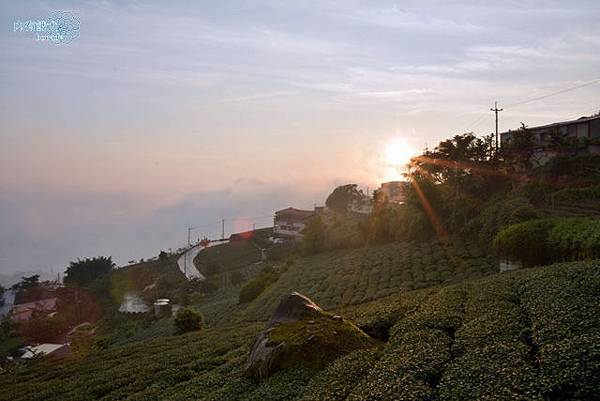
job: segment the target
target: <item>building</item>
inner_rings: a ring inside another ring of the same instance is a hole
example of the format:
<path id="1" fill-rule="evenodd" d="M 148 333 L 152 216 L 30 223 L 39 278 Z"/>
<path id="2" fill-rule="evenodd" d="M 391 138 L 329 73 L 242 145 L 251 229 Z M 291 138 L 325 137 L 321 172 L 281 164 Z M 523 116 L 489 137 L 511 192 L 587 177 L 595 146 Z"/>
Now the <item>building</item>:
<path id="1" fill-rule="evenodd" d="M 30 359 L 39 356 L 49 357 L 58 359 L 66 357 L 71 355 L 71 349 L 69 344 L 49 344 L 41 344 L 33 346 L 28 346 L 23 349 L 23 354 L 19 357 L 22 359 Z"/>
<path id="2" fill-rule="evenodd" d="M 408 187 L 410 183 L 403 181 L 391 181 L 380 184 L 381 186 L 378 190 L 379 193 L 385 194 L 389 202 L 396 203 L 403 203 L 405 200 L 405 194 Z"/>
<path id="3" fill-rule="evenodd" d="M 581 145 L 578 149 L 578 153 L 600 154 L 600 114 L 589 117 L 582 117 L 576 120 L 560 122 L 539 126 L 525 128 L 525 132 L 530 135 L 534 144 L 534 151 L 532 157 L 532 162 L 536 165 L 542 165 L 551 159 L 557 156 L 557 150 L 552 148 L 553 141 L 558 138 L 581 140 Z M 522 128 L 521 130 L 510 130 L 500 134 L 500 138 L 501 146 L 506 146 L 510 144 L 517 132 L 523 132 Z"/>
<path id="4" fill-rule="evenodd" d="M 309 220 L 317 215 L 317 210 L 303 210 L 290 207 L 276 212 L 275 211 L 273 232 L 275 235 L 297 239 L 303 238 L 301 232 L 306 226 Z"/>
<path id="5" fill-rule="evenodd" d="M 35 313 L 43 313 L 47 315 L 51 313 L 56 312 L 57 306 L 57 298 L 49 298 L 21 304 L 17 304 L 13 306 L 12 313 L 12 320 L 17 321 L 27 321 L 31 319 Z"/>
<path id="6" fill-rule="evenodd" d="M 363 216 L 367 216 L 371 214 L 373 210 L 373 202 L 372 198 L 368 197 L 364 197 L 359 199 L 356 199 L 349 203 L 347 208 L 348 212 Z"/>

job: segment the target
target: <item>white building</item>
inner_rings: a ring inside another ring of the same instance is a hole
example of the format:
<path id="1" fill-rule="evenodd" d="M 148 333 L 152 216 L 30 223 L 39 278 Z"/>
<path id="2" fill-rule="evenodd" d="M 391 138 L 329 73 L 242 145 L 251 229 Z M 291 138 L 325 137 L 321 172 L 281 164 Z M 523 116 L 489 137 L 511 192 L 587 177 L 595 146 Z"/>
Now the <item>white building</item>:
<path id="1" fill-rule="evenodd" d="M 365 197 L 360 199 L 357 199 L 349 203 L 347 208 L 348 212 L 349 212 L 361 215 L 370 215 L 373 210 L 373 202 L 372 198 Z"/>
<path id="2" fill-rule="evenodd" d="M 275 235 L 290 237 L 296 239 L 302 238 L 301 232 L 306 226 L 309 220 L 317 215 L 317 211 L 307 210 L 301 210 L 290 207 L 276 212 L 274 218 L 274 226 L 273 231 Z"/>

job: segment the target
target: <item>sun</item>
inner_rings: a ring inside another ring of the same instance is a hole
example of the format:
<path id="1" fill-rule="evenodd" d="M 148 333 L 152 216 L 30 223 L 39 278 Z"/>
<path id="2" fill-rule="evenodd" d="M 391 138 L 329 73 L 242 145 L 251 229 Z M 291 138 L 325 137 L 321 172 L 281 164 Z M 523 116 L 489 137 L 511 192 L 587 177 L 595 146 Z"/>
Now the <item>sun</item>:
<path id="1" fill-rule="evenodd" d="M 387 144 L 384 150 L 383 157 L 385 163 L 392 167 L 404 167 L 416 153 L 414 148 L 411 146 L 404 140 L 400 138 L 396 138 Z"/>

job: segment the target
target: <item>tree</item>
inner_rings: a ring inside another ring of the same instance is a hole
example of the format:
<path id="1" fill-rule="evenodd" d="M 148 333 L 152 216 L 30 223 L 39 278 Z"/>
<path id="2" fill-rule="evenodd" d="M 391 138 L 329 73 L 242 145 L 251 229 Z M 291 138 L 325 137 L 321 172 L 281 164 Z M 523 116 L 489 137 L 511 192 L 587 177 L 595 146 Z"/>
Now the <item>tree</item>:
<path id="1" fill-rule="evenodd" d="M 112 260 L 112 257 L 107 257 L 101 256 L 99 257 L 80 259 L 74 262 L 72 261 L 67 269 L 66 268 L 64 282 L 67 284 L 76 284 L 82 286 L 89 284 L 96 279 L 108 274 L 115 266 Z"/>
<path id="2" fill-rule="evenodd" d="M 357 188 L 357 184 L 348 184 L 337 187 L 328 197 L 326 201 L 326 206 L 332 210 L 336 212 L 344 215 L 347 211 L 348 206 L 352 201 L 360 199 L 365 197 L 363 192 Z"/>
<path id="3" fill-rule="evenodd" d="M 187 332 L 200 330 L 202 327 L 203 317 L 201 313 L 195 309 L 190 307 L 185 307 L 178 310 L 174 320 L 175 325 L 177 334 L 182 334 Z"/>
<path id="4" fill-rule="evenodd" d="M 18 283 L 12 286 L 11 289 L 17 292 L 22 291 L 24 291 L 33 288 L 38 287 L 40 282 L 39 281 L 40 275 L 33 275 L 31 276 L 26 276 L 22 277 L 21 281 Z"/>
<path id="5" fill-rule="evenodd" d="M 303 244 L 305 253 L 310 254 L 314 254 L 320 252 L 323 248 L 325 243 L 326 231 L 326 226 L 320 217 L 316 217 L 311 219 L 303 230 L 302 232 L 303 236 Z"/>
<path id="6" fill-rule="evenodd" d="M 0 286 L 0 307 L 3 306 L 5 302 L 4 297 L 5 288 L 1 285 Z"/>
<path id="7" fill-rule="evenodd" d="M 535 152 L 535 143 L 530 131 L 529 133 L 525 127 L 518 130 L 513 131 L 511 141 L 502 148 L 502 154 L 505 160 L 515 167 L 518 170 L 529 170 L 532 166 L 532 158 Z M 554 135 L 551 138 L 552 146 L 562 146 L 558 143 L 560 139 Z"/>

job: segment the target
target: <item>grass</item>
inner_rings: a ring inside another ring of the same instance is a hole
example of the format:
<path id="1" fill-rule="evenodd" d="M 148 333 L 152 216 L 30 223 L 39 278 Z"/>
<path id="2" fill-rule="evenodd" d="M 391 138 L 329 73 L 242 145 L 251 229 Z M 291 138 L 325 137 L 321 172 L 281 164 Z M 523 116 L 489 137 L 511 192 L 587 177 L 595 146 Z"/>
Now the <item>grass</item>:
<path id="1" fill-rule="evenodd" d="M 81 359 L 61 362 L 40 361 L 18 367 L 15 372 L 0 374 L 0 400 L 22 401 L 41 400 L 223 400 L 381 400 L 404 399 L 456 400 L 467 399 L 508 400 L 520 399 L 559 400 L 594 400 L 600 397 L 600 261 L 559 264 L 494 275 L 413 291 L 400 291 L 359 305 L 347 304 L 339 309 L 345 317 L 354 318 L 359 325 L 365 325 L 385 319 L 389 324 L 389 340 L 382 347 L 354 352 L 335 361 L 322 370 L 310 370 L 301 366 L 280 372 L 261 382 L 254 382 L 244 376 L 244 366 L 251 342 L 265 324 L 242 322 L 216 324 L 202 331 L 180 336 L 168 336 L 136 342 L 93 353 Z M 328 284 L 313 299 L 322 305 L 321 296 L 338 287 L 331 277 L 338 277 L 346 259 L 335 253 L 321 256 L 337 264 L 326 274 L 318 268 L 319 274 L 307 272 L 305 285 L 321 289 L 320 283 L 308 282 L 315 277 Z M 382 277 L 384 268 L 378 267 L 376 277 Z M 307 268 L 306 263 L 297 263 L 296 269 Z"/>

